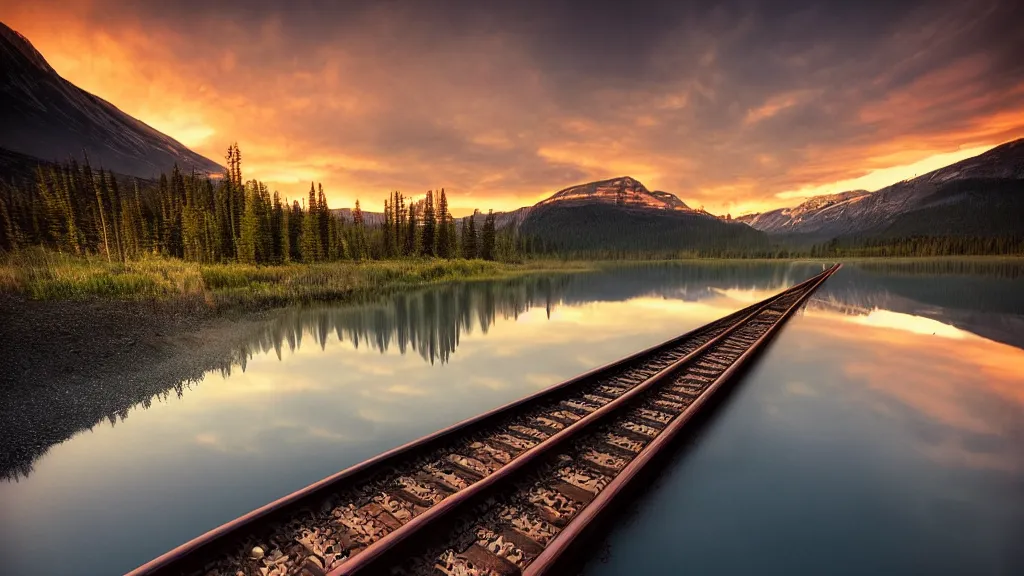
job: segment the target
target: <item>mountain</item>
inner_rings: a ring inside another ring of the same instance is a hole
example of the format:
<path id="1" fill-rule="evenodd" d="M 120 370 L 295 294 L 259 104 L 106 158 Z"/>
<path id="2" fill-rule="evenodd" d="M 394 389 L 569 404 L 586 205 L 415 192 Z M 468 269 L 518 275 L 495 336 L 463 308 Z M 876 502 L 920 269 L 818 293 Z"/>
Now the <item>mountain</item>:
<path id="1" fill-rule="evenodd" d="M 736 218 L 754 228 L 773 235 L 787 235 L 817 240 L 848 236 L 949 235 L 994 235 L 1020 233 L 1020 222 L 1024 220 L 1024 137 L 998 146 L 980 155 L 870 193 L 857 191 L 813 198 L 794 208 L 787 208 Z"/>
<path id="2" fill-rule="evenodd" d="M 364 224 L 367 226 L 380 226 L 384 221 L 384 212 L 371 212 L 363 210 L 362 212 Z M 343 218 L 345 222 L 350 223 L 353 221 L 352 210 L 351 208 L 338 208 L 336 209 L 330 209 L 334 214 Z"/>
<path id="3" fill-rule="evenodd" d="M 651 192 L 635 179 L 626 176 L 569 187 L 562 190 L 527 210 L 519 228 L 523 234 L 542 240 L 563 250 L 590 251 L 624 251 L 737 250 L 763 247 L 767 245 L 767 236 L 742 223 L 726 222 L 703 211 L 693 210 L 673 194 L 659 191 Z"/>
<path id="4" fill-rule="evenodd" d="M 660 191 L 648 191 L 642 183 L 628 176 L 582 184 L 563 189 L 537 204 L 535 207 L 549 206 L 555 204 L 592 204 L 596 203 L 641 208 L 669 210 L 688 212 L 695 212 L 673 194 Z"/>
<path id="5" fill-rule="evenodd" d="M 837 220 L 841 220 L 849 207 L 870 193 L 864 189 L 814 197 L 796 207 L 777 209 L 762 213 L 740 216 L 736 220 L 747 224 L 754 228 L 770 234 L 785 234 L 798 230 L 802 232 L 816 232 L 832 225 Z"/>
<path id="6" fill-rule="evenodd" d="M 44 160 L 62 160 L 72 157 L 81 158 L 84 149 L 91 163 L 122 174 L 150 178 L 170 169 L 176 162 L 183 170 L 219 174 L 225 170 L 215 162 L 193 152 L 177 141 L 123 112 L 108 102 L 75 86 L 58 75 L 27 39 L 0 22 L 0 126 L 0 148 Z"/>

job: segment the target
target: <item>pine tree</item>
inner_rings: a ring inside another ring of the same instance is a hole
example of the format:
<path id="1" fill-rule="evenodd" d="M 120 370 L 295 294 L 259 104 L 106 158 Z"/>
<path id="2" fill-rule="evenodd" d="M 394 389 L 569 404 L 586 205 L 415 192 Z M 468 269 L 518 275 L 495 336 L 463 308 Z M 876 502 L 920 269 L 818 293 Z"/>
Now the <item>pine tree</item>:
<path id="1" fill-rule="evenodd" d="M 361 260 L 367 258 L 367 246 L 364 222 L 364 218 L 358 198 L 355 203 L 355 207 L 352 211 L 353 219 L 352 244 L 352 257 L 357 260 Z"/>
<path id="2" fill-rule="evenodd" d="M 405 255 L 411 257 L 417 255 L 417 243 L 418 229 L 415 204 L 410 202 L 408 209 L 408 216 L 406 226 L 407 230 L 404 249 Z"/>
<path id="3" fill-rule="evenodd" d="M 303 210 L 298 200 L 293 200 L 289 218 L 289 237 L 290 259 L 295 262 L 301 261 L 303 257 L 302 251 L 303 229 L 305 221 Z"/>
<path id="4" fill-rule="evenodd" d="M 280 196 L 276 190 L 273 194 L 272 208 L 270 216 L 270 222 L 272 253 L 271 261 L 278 263 L 282 263 L 287 262 L 288 258 L 287 249 L 287 232 L 285 218 Z"/>
<path id="5" fill-rule="evenodd" d="M 437 236 L 437 246 L 436 255 L 442 258 L 451 258 L 452 256 L 450 231 L 448 213 L 448 205 L 444 189 L 442 188 L 440 194 L 438 213 Z"/>
<path id="6" fill-rule="evenodd" d="M 327 258 L 329 250 L 329 230 L 330 214 L 325 194 L 321 183 L 318 183 L 318 191 L 316 207 L 317 221 L 319 228 L 319 234 L 320 246 L 319 253 L 322 258 Z"/>
<path id="7" fill-rule="evenodd" d="M 477 211 L 474 211 L 473 215 L 469 217 L 467 239 L 466 243 L 464 246 L 464 256 L 468 259 L 474 259 L 479 257 L 479 239 L 475 223 Z"/>
<path id="8" fill-rule="evenodd" d="M 421 239 L 421 251 L 424 256 L 432 256 L 436 255 L 436 235 L 437 225 L 432 191 L 428 190 L 426 196 L 424 203 L 424 209 Z"/>
<path id="9" fill-rule="evenodd" d="M 393 239 L 393 221 L 391 201 L 386 198 L 384 206 L 384 217 L 382 225 L 382 253 L 385 258 L 393 257 L 392 251 Z"/>
<path id="10" fill-rule="evenodd" d="M 363 214 L 360 205 L 360 201 L 356 198 L 354 210 L 352 210 L 353 220 L 353 224 L 360 226 L 364 224 Z"/>
<path id="11" fill-rule="evenodd" d="M 90 178 L 94 187 L 98 209 L 100 230 L 103 246 L 108 262 L 111 262 L 111 257 L 109 241 L 107 211 L 105 205 L 107 192 L 105 180 L 102 176 L 102 169 L 100 172 L 101 177 L 98 179 L 91 178 L 91 170 L 86 159 L 85 169 L 89 170 Z"/>
<path id="12" fill-rule="evenodd" d="M 462 222 L 459 245 L 460 247 L 460 251 L 459 255 L 463 258 L 468 259 L 472 258 L 468 251 L 469 247 L 469 223 L 472 219 L 471 215 L 466 217 L 463 217 Z"/>
<path id="13" fill-rule="evenodd" d="M 403 226 L 404 218 L 404 206 L 402 201 L 400 192 L 395 191 L 392 196 L 391 206 L 393 235 L 392 236 L 392 245 L 389 251 L 396 257 L 401 255 L 404 242 L 404 236 L 405 230 Z"/>
<path id="14" fill-rule="evenodd" d="M 481 253 L 481 257 L 485 260 L 496 260 L 496 241 L 495 218 L 493 210 L 489 210 L 483 226 Z"/>
<path id="15" fill-rule="evenodd" d="M 107 207 L 111 218 L 111 228 L 113 232 L 115 247 L 120 261 L 125 261 L 124 249 L 122 244 L 121 233 L 119 224 L 121 219 L 120 214 L 121 201 L 120 194 L 116 179 L 112 171 L 108 170 L 106 178 L 108 185 Z M 103 170 L 101 169 L 100 174 L 103 179 Z"/>
<path id="16" fill-rule="evenodd" d="M 309 203 L 306 208 L 302 232 L 302 258 L 303 262 L 309 263 L 318 261 L 322 259 L 322 243 L 319 237 L 319 223 L 316 194 L 314 185 L 312 181 L 309 193 Z"/>
<path id="17" fill-rule="evenodd" d="M 290 223 L 291 217 L 291 212 L 285 203 L 283 208 L 279 205 L 274 208 L 280 210 L 280 248 L 279 246 L 281 262 L 288 265 L 292 260 L 292 253 L 291 240 L 292 236 Z"/>

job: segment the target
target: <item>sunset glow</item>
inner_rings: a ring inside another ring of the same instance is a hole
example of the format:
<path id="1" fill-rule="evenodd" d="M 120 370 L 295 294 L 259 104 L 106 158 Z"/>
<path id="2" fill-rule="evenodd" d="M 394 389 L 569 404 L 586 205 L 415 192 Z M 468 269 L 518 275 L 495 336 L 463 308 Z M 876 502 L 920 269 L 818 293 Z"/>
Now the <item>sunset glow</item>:
<path id="1" fill-rule="evenodd" d="M 350 206 L 358 197 L 366 209 L 379 210 L 390 189 L 417 195 L 444 186 L 456 216 L 476 208 L 506 210 L 535 203 L 561 188 L 596 179 L 630 174 L 651 189 L 670 191 L 692 206 L 734 215 L 796 204 L 806 197 L 852 189 L 874 190 L 976 154 L 1024 134 L 1024 84 L 1016 74 L 1019 34 L 1005 33 L 1008 2 L 951 3 L 833 13 L 795 8 L 781 16 L 753 8 L 723 6 L 677 13 L 666 8 L 630 18 L 607 6 L 587 24 L 601 46 L 556 8 L 542 24 L 529 11 L 545 7 L 533 3 L 492 13 L 457 2 L 431 13 L 413 4 L 362 4 L 327 10 L 266 2 L 157 4 L 106 0 L 3 2 L 0 19 L 27 37 L 60 75 L 221 164 L 230 141 L 241 144 L 244 172 L 293 197 L 305 193 L 311 180 L 322 181 L 332 206 Z M 801 41 L 785 40 L 798 28 Z"/>

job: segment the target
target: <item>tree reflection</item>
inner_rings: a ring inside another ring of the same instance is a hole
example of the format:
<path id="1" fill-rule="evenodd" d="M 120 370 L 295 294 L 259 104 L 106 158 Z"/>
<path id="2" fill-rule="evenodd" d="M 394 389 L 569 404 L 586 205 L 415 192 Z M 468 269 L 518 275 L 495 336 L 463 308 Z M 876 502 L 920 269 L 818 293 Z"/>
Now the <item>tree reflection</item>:
<path id="1" fill-rule="evenodd" d="M 96 386 L 80 393 L 74 418 L 56 416 L 48 407 L 58 399 L 45 397 L 46 391 L 22 408 L 23 422 L 46 427 L 45 434 L 32 430 L 18 436 L 32 441 L 14 440 L 7 434 L 0 434 L 0 478 L 13 480 L 30 475 L 33 463 L 53 445 L 105 421 L 114 426 L 126 419 L 130 410 L 181 397 L 211 372 L 229 376 L 234 369 L 244 370 L 253 356 L 273 353 L 278 359 L 311 343 L 326 351 L 328 341 L 335 340 L 385 353 L 416 354 L 430 365 L 448 363 L 466 334 L 486 334 L 497 322 L 514 320 L 528 310 L 543 307 L 548 318 L 559 307 L 602 301 L 621 301 L 643 296 L 696 301 L 720 296 L 723 290 L 778 291 L 821 271 L 821 263 L 736 262 L 630 264 L 592 273 L 527 276 L 508 280 L 449 284 L 399 294 L 364 305 L 285 309 L 277 313 L 252 332 L 240 346 L 222 358 L 200 366 L 185 363 L 184 374 L 131 374 L 128 387 Z M 981 263 L 931 261 L 927 262 L 850 264 L 832 278 L 815 295 L 810 304 L 855 316 L 880 309 L 932 318 L 991 339 L 1024 348 L 1024 266 L 1000 261 Z"/>

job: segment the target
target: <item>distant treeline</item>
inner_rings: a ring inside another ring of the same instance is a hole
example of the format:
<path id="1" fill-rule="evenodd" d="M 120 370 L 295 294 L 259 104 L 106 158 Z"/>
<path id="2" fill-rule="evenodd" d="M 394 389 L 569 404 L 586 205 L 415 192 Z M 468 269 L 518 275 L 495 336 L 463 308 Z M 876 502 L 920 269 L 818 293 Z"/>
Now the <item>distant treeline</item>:
<path id="1" fill-rule="evenodd" d="M 493 212 L 486 216 L 479 231 L 474 217 L 463 218 L 460 227 L 451 215 L 444 190 L 427 192 L 425 198 L 415 201 L 396 191 L 386 199 L 383 222 L 375 226 L 366 225 L 357 199 L 350 221 L 330 211 L 322 186 L 311 183 L 308 199 L 288 201 L 258 180 L 243 180 L 240 151 L 236 143 L 227 149 L 227 171 L 220 180 L 175 169 L 153 181 L 119 178 L 109 171 L 93 169 L 86 156 L 81 164 L 74 158 L 65 163 L 37 167 L 33 184 L 4 184 L 0 190 L 0 250 L 8 251 L 37 245 L 67 253 L 103 255 L 110 260 L 126 261 L 149 253 L 205 263 L 230 263 L 271 264 L 432 256 L 446 258 L 519 259 L 536 244 L 526 239 L 496 230 Z"/>
<path id="2" fill-rule="evenodd" d="M 1009 255 L 1024 254 L 1024 230 L 1021 235 L 1013 236 L 939 236 L 919 235 L 900 237 L 860 238 L 862 237 L 837 238 L 825 243 L 814 245 L 808 254 L 813 257 L 918 257 L 968 255 Z"/>

